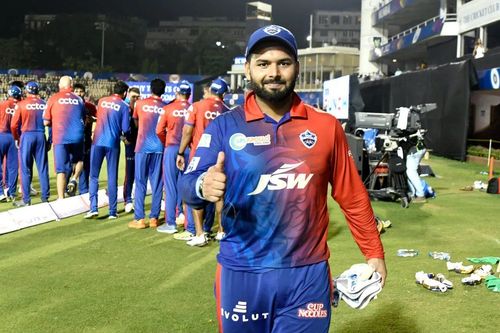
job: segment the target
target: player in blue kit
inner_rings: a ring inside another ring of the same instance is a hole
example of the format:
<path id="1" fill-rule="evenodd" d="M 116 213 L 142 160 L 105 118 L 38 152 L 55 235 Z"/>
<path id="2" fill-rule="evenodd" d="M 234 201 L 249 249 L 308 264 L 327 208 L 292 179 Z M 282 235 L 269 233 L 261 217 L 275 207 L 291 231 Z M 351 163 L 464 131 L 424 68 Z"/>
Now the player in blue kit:
<path id="1" fill-rule="evenodd" d="M 59 81 L 59 87 L 60 91 L 49 98 L 47 102 L 47 107 L 44 116 L 44 125 L 52 127 L 52 139 L 54 146 L 54 162 L 56 174 L 56 179 L 58 199 L 63 199 L 66 191 L 67 180 L 73 171 L 74 166 L 73 180 L 79 178 L 83 168 L 84 138 L 84 124 L 86 113 L 83 100 L 78 96 L 72 92 L 73 82 L 71 76 L 63 76 Z"/>
<path id="2" fill-rule="evenodd" d="M 90 210 L 85 216 L 85 218 L 91 218 L 98 215 L 98 181 L 100 170 L 104 159 L 106 157 L 108 186 L 107 190 L 109 199 L 109 219 L 117 219 L 117 186 L 118 170 L 120 151 L 120 138 L 129 131 L 129 106 L 124 100 L 127 94 L 128 86 L 124 81 L 118 81 L 114 86 L 113 90 L 114 94 L 108 97 L 101 98 L 98 103 L 97 118 L 91 149 L 90 187 L 89 191 L 90 203 Z"/>
<path id="3" fill-rule="evenodd" d="M 181 202 L 178 193 L 178 187 L 177 185 L 180 172 L 176 165 L 177 156 L 182 136 L 182 132 L 185 118 L 187 118 L 188 111 L 190 104 L 188 100 L 191 94 L 191 87 L 188 81 L 183 80 L 176 86 L 176 98 L 164 108 L 164 114 L 160 116 L 156 129 L 156 133 L 165 146 L 163 161 L 163 175 L 165 190 L 165 224 L 157 228 L 158 232 L 173 234 L 177 232 L 176 221 L 176 211 L 181 209 Z"/>
<path id="4" fill-rule="evenodd" d="M 126 137 L 125 146 L 125 173 L 123 189 L 123 194 L 125 206 L 124 207 L 125 213 L 130 213 L 133 209 L 132 193 L 135 175 L 135 150 L 137 138 L 137 127 L 132 118 L 136 101 L 140 99 L 140 90 L 136 87 L 131 87 L 128 91 L 127 96 L 125 101 L 130 105 L 130 113 L 129 117 L 130 121 L 130 129 Z"/>
<path id="5" fill-rule="evenodd" d="M 164 81 L 160 79 L 155 79 L 151 81 L 150 86 L 152 95 L 145 99 L 136 102 L 134 109 L 133 118 L 137 125 L 138 129 L 138 134 L 135 152 L 135 184 L 134 207 L 134 220 L 129 223 L 127 227 L 135 229 L 143 229 L 149 227 L 155 228 L 161 224 L 159 218 L 161 206 L 162 192 L 163 183 L 162 180 L 162 171 L 163 145 L 156 133 L 156 128 L 159 118 L 164 112 L 163 108 L 166 104 L 161 97 L 165 90 L 166 85 Z M 149 215 L 149 223 L 145 222 L 144 200 L 145 200 L 148 179 L 150 180 L 152 191 L 152 198 L 151 211 Z"/>
<path id="6" fill-rule="evenodd" d="M 252 90 L 245 96 L 244 108 L 226 112 L 215 119 L 205 130 L 205 145 L 198 145 L 197 151 L 180 182 L 180 189 L 183 199 L 194 207 L 203 207 L 209 202 L 224 202 L 222 224 L 226 234 L 220 243 L 215 288 L 217 311 L 220 332 L 229 333 L 237 332 L 282 333 L 294 332 L 327 333 L 330 325 L 332 288 L 329 267 L 327 195 L 331 184 L 331 194 L 342 209 L 353 237 L 367 261 L 382 277 L 382 285 L 386 277 L 384 253 L 367 192 L 358 174 L 341 125 L 335 117 L 303 103 L 294 90 L 299 70 L 296 41 L 292 33 L 283 27 L 273 25 L 259 28 L 250 36 L 246 51 L 245 74 Z"/>
<path id="7" fill-rule="evenodd" d="M 45 127 L 43 121 L 43 116 L 46 106 L 46 102 L 38 96 L 39 90 L 39 86 L 36 82 L 32 81 L 26 84 L 25 89 L 27 94 L 27 98 L 17 103 L 15 113 L 11 123 L 11 129 L 14 139 L 19 147 L 19 158 L 21 174 L 22 197 L 21 201 L 14 202 L 14 205 L 18 207 L 26 206 L 31 204 L 31 187 L 33 167 L 33 162 L 36 162 L 41 190 L 41 198 L 42 202 L 47 202 L 50 195 L 50 190 L 48 170 L 48 162 L 45 132 Z"/>
<path id="8" fill-rule="evenodd" d="M 15 106 L 22 98 L 22 89 L 16 85 L 12 85 L 7 91 L 8 99 L 0 103 L 0 201 L 11 200 L 13 201 L 16 195 L 16 191 L 18 176 L 18 153 L 11 131 L 11 121 L 15 111 Z M 4 179 L 6 180 L 4 184 Z"/>

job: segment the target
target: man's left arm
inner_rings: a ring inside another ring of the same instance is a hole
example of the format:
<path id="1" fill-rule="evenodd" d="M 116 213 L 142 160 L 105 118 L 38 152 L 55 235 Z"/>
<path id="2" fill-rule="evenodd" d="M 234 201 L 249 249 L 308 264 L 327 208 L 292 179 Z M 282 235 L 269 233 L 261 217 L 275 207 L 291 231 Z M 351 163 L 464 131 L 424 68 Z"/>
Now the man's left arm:
<path id="1" fill-rule="evenodd" d="M 381 274 L 383 284 L 387 275 L 384 258 L 384 251 L 377 228 L 374 214 L 367 191 L 358 173 L 343 130 L 339 122 L 336 121 L 334 133 L 334 146 L 331 158 L 332 172 L 330 182 L 332 185 L 332 196 L 339 204 L 345 216 L 354 239 L 367 261 L 375 270 Z"/>

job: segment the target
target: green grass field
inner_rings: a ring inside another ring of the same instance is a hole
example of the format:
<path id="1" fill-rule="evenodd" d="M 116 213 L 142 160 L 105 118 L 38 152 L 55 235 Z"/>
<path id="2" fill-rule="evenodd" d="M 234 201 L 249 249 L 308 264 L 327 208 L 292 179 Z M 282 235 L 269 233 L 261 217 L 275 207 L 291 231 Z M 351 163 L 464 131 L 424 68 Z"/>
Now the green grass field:
<path id="1" fill-rule="evenodd" d="M 119 220 L 107 221 L 107 209 L 100 209 L 103 219 L 85 220 L 82 215 L 0 236 L 0 332 L 217 332 L 213 284 L 218 244 L 213 242 L 204 248 L 191 248 L 167 235 L 151 230 L 128 230 L 127 224 L 133 216 L 121 213 Z M 343 302 L 333 311 L 331 332 L 493 332 L 498 327 L 499 295 L 488 290 L 483 286 L 461 286 L 459 274 L 447 272 L 444 261 L 430 259 L 428 251 L 444 251 L 452 253 L 452 261 L 466 261 L 466 257 L 500 256 L 500 197 L 477 191 L 467 192 L 458 190 L 478 179 L 486 182 L 486 176 L 479 173 L 487 168 L 432 156 L 427 162 L 439 177 L 427 179 L 437 192 L 437 198 L 423 205 L 412 205 L 405 210 L 396 202 L 373 202 L 375 213 L 384 219 L 391 219 L 393 227 L 381 236 L 385 246 L 388 277 L 386 287 L 365 310 L 353 310 Z M 338 275 L 353 264 L 364 261 L 335 202 L 330 201 L 331 223 L 329 244 L 332 253 L 330 261 L 333 275 Z M 445 273 L 456 287 L 444 294 L 431 292 L 415 284 L 414 273 L 420 270 Z M 412 248 L 420 250 L 420 255 L 412 258 L 396 257 L 398 248 Z M 0 210 L 10 209 L 10 203 L 0 205 Z M 51 190 L 55 198 L 55 186 Z"/>

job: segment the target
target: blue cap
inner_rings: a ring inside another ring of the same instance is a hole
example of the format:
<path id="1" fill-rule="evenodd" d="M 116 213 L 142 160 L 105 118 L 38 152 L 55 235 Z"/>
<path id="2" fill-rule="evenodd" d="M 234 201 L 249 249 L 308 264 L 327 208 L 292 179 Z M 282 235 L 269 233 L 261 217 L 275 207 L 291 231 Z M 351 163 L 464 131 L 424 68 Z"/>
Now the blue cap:
<path id="1" fill-rule="evenodd" d="M 28 94 L 37 95 L 39 91 L 39 87 L 38 83 L 34 81 L 30 81 L 25 85 L 25 89 Z"/>
<path id="2" fill-rule="evenodd" d="M 277 25 L 270 25 L 258 29 L 251 35 L 248 41 L 245 54 L 245 58 L 249 59 L 248 58 L 257 44 L 261 42 L 269 40 L 279 42 L 291 51 L 292 55 L 297 59 L 298 58 L 297 51 L 297 44 L 294 35 L 287 29 L 281 26 Z"/>
<path id="3" fill-rule="evenodd" d="M 228 85 L 225 80 L 221 78 L 217 78 L 211 83 L 210 88 L 211 92 L 217 95 L 221 95 L 229 91 L 229 89 Z"/>
<path id="4" fill-rule="evenodd" d="M 22 90 L 18 86 L 12 85 L 8 90 L 8 96 L 12 97 L 16 99 L 21 99 L 22 97 Z"/>
<path id="5" fill-rule="evenodd" d="M 181 80 L 177 85 L 177 92 L 183 95 L 190 95 L 191 93 L 191 87 L 190 83 L 186 80 Z"/>

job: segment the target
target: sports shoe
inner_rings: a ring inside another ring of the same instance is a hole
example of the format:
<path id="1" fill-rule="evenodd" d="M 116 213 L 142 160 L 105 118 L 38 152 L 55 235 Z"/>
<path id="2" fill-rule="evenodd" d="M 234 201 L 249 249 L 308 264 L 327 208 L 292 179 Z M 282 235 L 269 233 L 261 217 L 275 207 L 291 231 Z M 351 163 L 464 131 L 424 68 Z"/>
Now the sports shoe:
<path id="1" fill-rule="evenodd" d="M 91 219 L 97 216 L 98 216 L 98 212 L 96 211 L 90 211 L 83 217 L 86 219 Z"/>
<path id="2" fill-rule="evenodd" d="M 24 207 L 29 206 L 32 204 L 28 202 L 28 203 L 25 202 L 21 200 L 19 201 L 17 201 L 13 202 L 13 206 L 18 207 L 18 208 L 20 207 Z"/>
<path id="3" fill-rule="evenodd" d="M 443 274 L 439 273 L 435 276 L 435 280 L 439 281 L 440 282 L 445 285 L 448 289 L 452 289 L 453 287 L 453 283 L 444 276 Z"/>
<path id="4" fill-rule="evenodd" d="M 467 285 L 477 285 L 481 283 L 481 276 L 478 275 L 474 273 L 473 272 L 470 276 L 466 277 L 461 280 L 462 284 Z"/>
<path id="5" fill-rule="evenodd" d="M 131 203 L 126 203 L 125 208 L 124 206 L 125 213 L 131 213 L 134 209 L 133 203 L 129 202 Z"/>
<path id="6" fill-rule="evenodd" d="M 109 215 L 108 218 L 108 220 L 114 220 L 118 218 L 118 215 Z"/>
<path id="7" fill-rule="evenodd" d="M 145 224 L 144 219 L 140 219 L 138 220 L 134 220 L 128 223 L 128 228 L 137 229 L 144 229 L 149 227 L 147 226 L 149 225 Z"/>
<path id="8" fill-rule="evenodd" d="M 177 217 L 175 221 L 177 226 L 181 226 L 184 225 L 185 221 L 185 217 L 183 213 L 180 213 L 178 217 Z"/>
<path id="9" fill-rule="evenodd" d="M 426 203 L 427 201 L 425 197 L 416 197 L 412 199 L 411 202 L 414 203 Z"/>
<path id="10" fill-rule="evenodd" d="M 220 241 L 226 236 L 225 232 L 217 232 L 216 237 L 215 235 L 215 240 Z"/>
<path id="11" fill-rule="evenodd" d="M 188 231 L 183 231 L 183 232 L 175 234 L 173 237 L 174 239 L 184 241 L 188 241 L 192 239 L 192 238 L 196 236 Z"/>
<path id="12" fill-rule="evenodd" d="M 202 247 L 208 244 L 208 242 L 207 238 L 205 234 L 203 234 L 199 236 L 195 236 L 190 240 L 185 243 L 190 246 L 195 246 Z"/>
<path id="13" fill-rule="evenodd" d="M 67 194 L 70 196 L 74 196 L 76 193 L 77 187 L 77 183 L 75 179 L 71 179 L 73 180 L 70 180 L 67 186 Z"/>
<path id="14" fill-rule="evenodd" d="M 493 268 L 492 266 L 488 264 L 489 265 L 483 265 L 474 270 L 474 272 L 473 273 L 479 276 L 483 279 L 484 279 L 488 276 L 493 274 Z"/>
<path id="15" fill-rule="evenodd" d="M 149 221 L 149 226 L 152 228 L 156 228 L 164 223 L 162 222 L 164 221 L 162 221 L 157 218 L 150 218 Z"/>
<path id="16" fill-rule="evenodd" d="M 474 267 L 473 265 L 463 266 L 462 262 L 458 262 L 454 263 L 451 262 L 447 262 L 447 268 L 449 271 L 453 271 L 457 273 L 464 274 L 469 274 L 473 272 L 474 271 Z"/>
<path id="17" fill-rule="evenodd" d="M 174 234 L 178 232 L 178 231 L 175 225 L 170 225 L 165 223 L 157 228 L 157 231 L 161 233 L 172 234 Z"/>
<path id="18" fill-rule="evenodd" d="M 6 195 L 2 194 L 0 194 L 0 202 L 6 202 L 8 201 L 8 197 Z"/>

